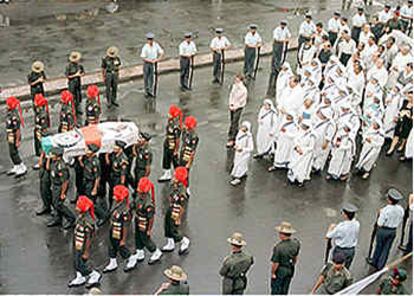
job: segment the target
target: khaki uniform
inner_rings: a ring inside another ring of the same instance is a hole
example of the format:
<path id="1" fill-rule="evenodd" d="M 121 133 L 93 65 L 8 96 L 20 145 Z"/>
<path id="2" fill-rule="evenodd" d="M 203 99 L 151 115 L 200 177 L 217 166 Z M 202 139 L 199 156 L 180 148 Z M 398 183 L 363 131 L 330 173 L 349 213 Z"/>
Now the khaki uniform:
<path id="1" fill-rule="evenodd" d="M 247 279 L 246 275 L 248 271 L 254 262 L 253 257 L 249 254 L 245 253 L 244 251 L 240 250 L 241 252 L 233 253 L 225 258 L 222 266 L 219 273 L 223 277 L 222 284 L 222 294 L 235 294 L 239 295 L 243 293 L 246 288 L 247 284 Z"/>

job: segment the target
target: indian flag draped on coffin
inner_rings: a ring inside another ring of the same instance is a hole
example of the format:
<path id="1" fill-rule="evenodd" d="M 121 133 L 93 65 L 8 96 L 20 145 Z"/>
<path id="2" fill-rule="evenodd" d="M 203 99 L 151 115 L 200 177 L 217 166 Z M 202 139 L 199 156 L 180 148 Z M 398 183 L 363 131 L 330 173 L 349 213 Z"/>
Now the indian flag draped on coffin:
<path id="1" fill-rule="evenodd" d="M 64 154 L 65 158 L 75 157 L 85 154 L 85 149 L 88 144 L 97 144 L 100 148 L 99 153 L 105 153 L 112 152 L 116 139 L 125 142 L 129 146 L 137 142 L 139 130 L 135 123 L 131 122 L 104 122 L 96 125 L 92 125 L 67 132 L 45 137 L 42 140 L 42 147 L 47 155 L 52 147 L 60 147 L 64 148 Z"/>

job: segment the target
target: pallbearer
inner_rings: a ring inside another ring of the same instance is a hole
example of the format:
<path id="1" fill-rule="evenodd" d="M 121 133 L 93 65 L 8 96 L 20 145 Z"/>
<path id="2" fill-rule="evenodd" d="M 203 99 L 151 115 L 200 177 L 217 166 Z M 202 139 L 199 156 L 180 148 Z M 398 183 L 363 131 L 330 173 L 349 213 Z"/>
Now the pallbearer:
<path id="1" fill-rule="evenodd" d="M 59 123 L 58 132 L 61 133 L 66 132 L 71 130 L 75 127 L 77 123 L 77 119 L 75 109 L 73 98 L 73 95 L 67 90 L 65 90 L 61 92 L 61 99 L 60 101 L 61 105 L 61 109 L 59 115 Z"/>
<path id="2" fill-rule="evenodd" d="M 35 157 L 36 155 L 35 163 L 32 169 L 39 169 L 40 165 L 39 162 L 39 158 L 41 154 L 42 150 L 41 143 L 42 138 L 48 134 L 48 130 L 50 126 L 50 119 L 48 103 L 47 99 L 40 93 L 35 95 L 34 102 L 35 120 L 34 135 L 34 139 Z"/>
<path id="3" fill-rule="evenodd" d="M 185 120 L 185 128 L 182 135 L 182 141 L 180 155 L 180 165 L 186 167 L 189 173 L 191 167 L 192 167 L 196 152 L 197 146 L 198 146 L 199 138 L 195 130 L 197 123 L 197 119 L 193 116 L 188 116 Z M 187 193 L 190 194 L 189 183 L 189 176 L 188 181 Z"/>
<path id="4" fill-rule="evenodd" d="M 99 119 L 101 112 L 101 103 L 99 93 L 99 88 L 95 85 L 89 85 L 87 89 L 87 101 L 85 107 L 86 113 L 85 111 L 86 115 L 85 125 L 94 124 L 95 124 L 99 123 Z"/>

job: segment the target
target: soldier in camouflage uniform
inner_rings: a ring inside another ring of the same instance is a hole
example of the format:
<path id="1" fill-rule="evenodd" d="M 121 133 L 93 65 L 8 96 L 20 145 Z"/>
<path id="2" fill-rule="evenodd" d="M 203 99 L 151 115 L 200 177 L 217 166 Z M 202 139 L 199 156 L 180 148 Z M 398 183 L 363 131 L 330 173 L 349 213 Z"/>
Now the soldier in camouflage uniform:
<path id="1" fill-rule="evenodd" d="M 171 183 L 169 197 L 169 207 L 165 215 L 165 225 L 164 223 L 165 236 L 167 239 L 167 244 L 163 246 L 162 251 L 165 252 L 170 252 L 174 251 L 176 242 L 180 244 L 179 254 L 182 255 L 189 249 L 190 241 L 188 237 L 182 235 L 182 222 L 188 201 L 188 196 L 186 191 L 188 176 L 188 170 L 184 167 L 177 167 L 174 174 L 174 178 Z"/>
<path id="2" fill-rule="evenodd" d="M 163 253 L 156 246 L 151 237 L 155 214 L 155 195 L 153 183 L 146 177 L 142 177 L 139 182 L 137 189 L 138 193 L 138 199 L 131 210 L 134 212 L 135 218 L 135 233 L 136 253 L 129 258 L 124 271 L 129 271 L 136 267 L 137 262 L 142 262 L 145 258 L 145 254 L 144 247 L 152 254 L 147 264 L 153 264 L 159 261 Z"/>
<path id="3" fill-rule="evenodd" d="M 198 146 L 199 138 L 195 130 L 196 126 L 197 126 L 197 122 L 196 118 L 192 116 L 188 116 L 185 120 L 185 128 L 182 134 L 182 141 L 180 155 L 180 162 L 179 160 L 180 166 L 186 167 L 189 173 L 194 160 L 197 147 Z M 190 194 L 190 190 L 189 185 L 190 178 L 188 178 L 188 182 L 187 193 Z"/>
<path id="4" fill-rule="evenodd" d="M 76 209 L 79 214 L 75 226 L 73 244 L 74 242 L 74 265 L 76 272 L 76 278 L 68 283 L 68 287 L 74 287 L 82 285 L 87 282 L 87 289 L 99 283 L 102 276 L 98 271 L 91 269 L 88 265 L 88 261 L 90 254 L 90 249 L 92 238 L 96 229 L 95 224 L 94 204 L 87 196 L 81 195 L 79 197 L 76 205 Z M 86 280 L 87 276 L 89 280 Z"/>
<path id="5" fill-rule="evenodd" d="M 407 273 L 404 269 L 400 268 L 394 268 L 388 277 L 382 280 L 378 289 L 377 294 L 382 295 L 409 295 L 408 291 L 407 291 L 403 285 L 403 283 L 407 278 Z"/>
<path id="6" fill-rule="evenodd" d="M 178 166 L 179 149 L 181 132 L 182 128 L 182 110 L 175 105 L 171 105 L 169 109 L 168 121 L 166 129 L 166 135 L 163 148 L 163 174 L 158 180 L 159 182 L 163 182 L 171 180 L 171 162 L 175 168 Z"/>
<path id="7" fill-rule="evenodd" d="M 151 172 L 151 165 L 153 156 L 151 150 L 149 146 L 149 141 L 151 140 L 151 136 L 147 133 L 140 133 L 140 136 L 138 140 L 138 143 L 133 146 L 133 154 L 136 158 L 135 157 L 135 162 L 134 177 L 135 175 L 134 188 L 136 189 L 141 178 L 144 177 L 149 177 Z"/>
<path id="8" fill-rule="evenodd" d="M 34 104 L 35 117 L 34 136 L 34 142 L 35 154 L 37 158 L 33 167 L 34 170 L 39 169 L 40 166 L 38 157 L 39 158 L 42 151 L 41 142 L 42 138 L 48 134 L 48 130 L 50 126 L 50 118 L 48 104 L 47 99 L 40 93 L 35 95 Z"/>
<path id="9" fill-rule="evenodd" d="M 59 115 L 59 123 L 58 132 L 61 133 L 66 132 L 71 130 L 75 127 L 77 123 L 76 119 L 76 115 L 74 107 L 73 96 L 68 90 L 65 90 L 61 92 L 61 109 Z"/>
<path id="10" fill-rule="evenodd" d="M 333 262 L 328 262 L 324 267 L 318 280 L 310 293 L 315 294 L 318 289 L 322 286 L 322 290 L 317 292 L 319 294 L 330 295 L 335 294 L 340 291 L 351 285 L 353 280 L 350 272 L 345 266 L 345 258 L 344 254 L 340 253 L 336 253 L 333 257 Z"/>
<path id="11" fill-rule="evenodd" d="M 15 175 L 16 178 L 24 175 L 28 171 L 22 160 L 19 154 L 18 150 L 20 146 L 21 142 L 21 132 L 20 128 L 21 124 L 24 128 L 24 122 L 20 105 L 20 101 L 14 97 L 9 97 L 6 101 L 7 108 L 6 121 L 6 130 L 7 140 L 9 148 L 9 154 L 11 159 L 13 163 L 13 168 L 7 171 L 7 175 Z"/>
<path id="12" fill-rule="evenodd" d="M 101 113 L 101 104 L 99 94 L 99 88 L 95 85 L 89 85 L 87 89 L 87 100 L 85 106 L 85 111 L 86 117 L 85 124 L 86 126 L 90 124 L 98 124 Z"/>
<path id="13" fill-rule="evenodd" d="M 183 269 L 178 266 L 174 265 L 170 268 L 165 270 L 164 274 L 169 280 L 169 282 L 164 282 L 160 287 L 155 293 L 155 295 L 190 295 L 190 289 L 189 285 L 187 281 L 187 276 Z"/>
<path id="14" fill-rule="evenodd" d="M 113 189 L 113 199 L 115 200 L 115 204 L 111 210 L 110 227 L 109 240 L 109 254 L 110 260 L 109 264 L 105 267 L 103 271 L 104 273 L 111 272 L 117 269 L 118 265 L 117 260 L 117 254 L 119 253 L 123 259 L 129 259 L 131 255 L 130 251 L 126 246 L 126 242 L 128 230 L 128 225 L 131 219 L 129 205 L 129 193 L 128 188 L 123 185 L 116 185 Z"/>
<path id="15" fill-rule="evenodd" d="M 274 247 L 271 260 L 272 264 L 271 287 L 271 295 L 288 295 L 290 283 L 294 274 L 297 258 L 300 248 L 300 242 L 295 238 L 291 238 L 291 235 L 296 232 L 288 222 L 283 222 L 275 228 L 279 233 L 280 242 L 277 243 Z"/>
<path id="16" fill-rule="evenodd" d="M 63 154 L 63 149 L 59 147 L 53 147 L 50 151 L 50 156 L 46 164 L 46 169 L 51 171 L 51 175 L 52 191 L 52 200 L 53 206 L 56 211 L 56 215 L 47 225 L 48 227 L 61 226 L 63 217 L 67 220 L 67 224 L 64 225 L 64 229 L 72 228 L 75 222 L 76 217 L 71 211 L 64 203 L 66 196 L 67 191 L 69 184 L 69 169 L 62 158 Z"/>
<path id="17" fill-rule="evenodd" d="M 106 56 L 102 58 L 102 64 L 101 64 L 103 79 L 105 83 L 106 89 L 106 93 L 108 108 L 109 108 L 113 105 L 117 107 L 120 105 L 116 102 L 117 96 L 117 91 L 119 75 L 119 69 L 121 65 L 121 61 L 118 55 L 120 50 L 114 46 L 110 46 L 107 50 Z"/>
<path id="18" fill-rule="evenodd" d="M 68 90 L 72 93 L 74 100 L 76 112 L 77 114 L 82 115 L 81 102 L 82 102 L 81 87 L 81 77 L 85 75 L 84 67 L 80 63 L 81 57 L 81 53 L 74 51 L 69 54 L 69 63 L 66 67 L 65 71 L 65 75 L 68 80 Z"/>
<path id="19" fill-rule="evenodd" d="M 40 94 L 44 95 L 44 89 L 43 84 L 46 80 L 46 76 L 44 70 L 44 64 L 40 61 L 35 61 L 32 65 L 31 71 L 27 77 L 29 85 L 30 85 L 30 90 L 32 101 L 34 100 L 36 94 Z"/>
<path id="20" fill-rule="evenodd" d="M 109 205 L 112 209 L 112 204 L 113 188 L 117 185 L 126 185 L 126 180 L 128 164 L 128 159 L 124 152 L 124 150 L 126 143 L 122 141 L 116 140 L 114 148 L 112 154 L 106 154 L 106 163 L 112 167 L 110 168 L 109 183 L 110 188 L 109 195 Z"/>
<path id="21" fill-rule="evenodd" d="M 242 248 L 246 245 L 246 241 L 243 238 L 242 234 L 236 232 L 227 240 L 231 246 L 231 254 L 224 259 L 222 266 L 219 272 L 220 276 L 223 276 L 222 283 L 222 294 L 226 295 L 229 294 L 234 294 L 239 295 L 243 294 L 247 286 L 247 273 L 251 266 L 253 265 L 254 261 L 253 257 L 249 254 L 243 251 Z"/>

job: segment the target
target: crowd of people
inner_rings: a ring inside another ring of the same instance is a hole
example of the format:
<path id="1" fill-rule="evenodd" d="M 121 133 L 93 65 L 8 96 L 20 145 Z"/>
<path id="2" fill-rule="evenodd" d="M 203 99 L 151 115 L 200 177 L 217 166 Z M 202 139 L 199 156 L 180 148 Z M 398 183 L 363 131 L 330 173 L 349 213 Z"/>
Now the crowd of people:
<path id="1" fill-rule="evenodd" d="M 300 26 L 296 70 L 285 59 L 291 35 L 286 20 L 274 30 L 271 69 L 267 94 L 258 114 L 256 138 L 252 134 L 252 124 L 245 119 L 240 123 L 248 96 L 247 85 L 256 78 L 260 49 L 263 43 L 255 24 L 251 24 L 245 39 L 244 75 L 236 75 L 229 96 L 230 123 L 227 148 L 235 150 L 230 184 L 237 187 L 247 175 L 250 158 L 255 150 L 254 158 L 270 158 L 272 163 L 268 171 L 285 169 L 290 183 L 302 186 L 326 168 L 326 180 L 348 181 L 353 165 L 364 180 L 369 177 L 388 138 L 386 155 L 391 156 L 397 149 L 401 162 L 413 156 L 412 114 L 413 100 L 413 43 L 410 37 L 412 22 L 412 0 L 400 8 L 387 6 L 370 20 L 359 7 L 349 26 L 347 18 L 335 11 L 325 31 L 323 22 L 314 23 L 310 14 Z M 74 228 L 74 265 L 77 276 L 69 282 L 69 287 L 84 285 L 91 288 L 101 282 L 102 274 L 88 265 L 89 253 L 96 246 L 90 242 L 96 229 L 109 221 L 108 263 L 103 270 L 104 274 L 118 269 L 118 254 L 125 260 L 124 272 L 132 271 L 145 257 L 145 250 L 151 253 L 148 264 L 159 262 L 163 254 L 177 249 L 180 255 L 185 255 L 190 246 L 190 238 L 183 233 L 182 225 L 190 198 L 190 172 L 199 142 L 196 131 L 197 121 L 193 116 L 184 117 L 180 107 L 170 105 L 163 146 L 162 173 L 158 182 L 169 182 L 169 205 L 164 218 L 165 245 L 159 249 L 151 236 L 154 225 L 155 201 L 155 186 L 150 180 L 152 157 L 149 133 L 141 132 L 137 143 L 129 146 L 123 141 L 115 141 L 112 153 L 99 153 L 100 146 L 88 144 L 83 155 L 73 160 L 76 193 L 73 201 L 77 215 L 64 203 L 69 186 L 71 168 L 63 158 L 64 149 L 56 146 L 46 152 L 41 141 L 52 133 L 48 101 L 45 97 L 43 85 L 46 79 L 43 63 L 36 60 L 28 77 L 35 115 L 34 136 L 35 163 L 33 168 L 39 170 L 40 191 L 43 204 L 37 215 L 51 214 L 48 227 L 62 226 L 66 229 Z M 350 268 L 358 241 L 360 224 L 356 219 L 357 206 L 346 204 L 341 208 L 343 222 L 329 227 L 326 238 L 335 244 L 332 253 L 312 291 L 333 294 L 349 286 L 353 280 Z M 398 228 L 402 223 L 406 211 L 398 204 L 404 196 L 392 187 L 387 193 L 388 204 L 380 210 L 376 225 L 375 248 L 372 258 L 369 253 L 368 263 L 379 271 L 385 266 Z M 300 241 L 291 236 L 296 232 L 290 223 L 284 222 L 276 227 L 280 240 L 273 250 L 271 284 L 271 294 L 288 294 L 300 249 Z M 68 80 L 68 89 L 61 92 L 58 132 L 63 133 L 81 126 L 82 110 L 81 78 L 85 73 L 79 52 L 71 52 L 65 74 Z M 223 294 L 242 294 L 247 286 L 247 273 L 255 260 L 243 249 L 246 244 L 241 233 L 235 233 L 228 239 L 232 252 L 224 261 L 219 273 L 223 278 Z M 28 171 L 19 154 L 21 132 L 24 122 L 18 98 L 10 97 L 6 102 L 8 110 L 6 120 L 7 140 L 13 165 L 7 175 L 22 176 Z M 164 50 L 154 40 L 154 34 L 147 33 L 147 43 L 141 50 L 146 98 L 155 97 L 157 92 L 158 62 L 164 57 Z M 117 90 L 121 61 L 117 47 L 110 47 L 102 61 L 102 73 L 105 83 L 108 108 L 118 107 Z M 194 61 L 197 50 L 190 32 L 179 46 L 180 62 L 180 86 L 182 91 L 191 91 Z M 213 83 L 223 84 L 225 53 L 231 45 L 222 28 L 218 28 L 210 46 L 213 56 Z M 189 294 L 185 271 L 180 266 L 173 266 L 164 272 L 169 280 L 155 294 Z M 102 111 L 99 87 L 90 84 L 86 90 L 85 126 L 99 124 Z M 396 269 L 380 288 L 380 293 L 401 293 L 405 291 L 401 284 L 407 276 L 404 270 Z M 126 246 L 129 225 L 133 220 L 136 252 L 131 252 Z M 412 253 L 412 221 L 410 233 L 404 253 Z"/>

